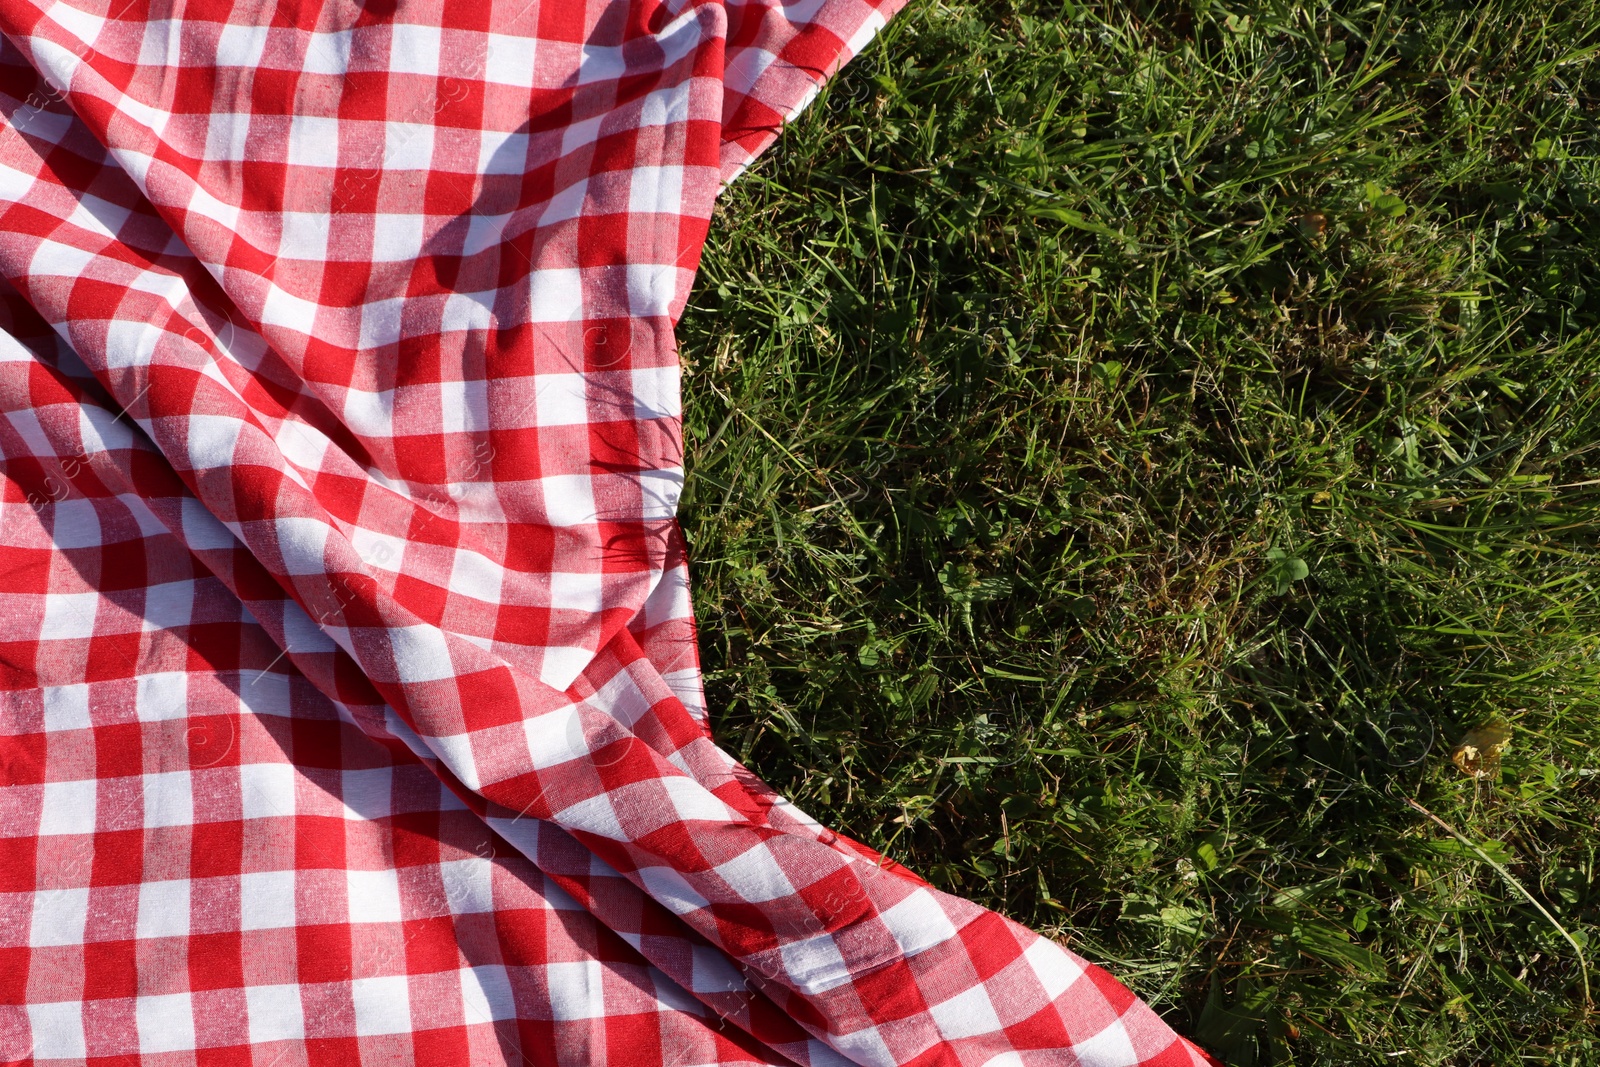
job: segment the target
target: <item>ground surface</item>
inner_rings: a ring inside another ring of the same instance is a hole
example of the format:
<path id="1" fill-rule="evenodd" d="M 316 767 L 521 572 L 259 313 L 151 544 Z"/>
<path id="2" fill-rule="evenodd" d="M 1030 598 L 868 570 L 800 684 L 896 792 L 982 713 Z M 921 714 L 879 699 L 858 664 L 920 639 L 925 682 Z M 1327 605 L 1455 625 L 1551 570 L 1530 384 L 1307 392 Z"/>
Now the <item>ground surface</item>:
<path id="1" fill-rule="evenodd" d="M 1600 1064 L 1600 1024 L 1585 1007 L 1585 983 L 1600 988 L 1600 82 L 1600 4 L 1043 3 L 916 1 L 725 199 L 680 337 L 687 370 L 689 486 L 685 509 L 714 723 L 724 744 L 807 809 L 951 889 L 1069 940 L 1234 1064 Z"/>

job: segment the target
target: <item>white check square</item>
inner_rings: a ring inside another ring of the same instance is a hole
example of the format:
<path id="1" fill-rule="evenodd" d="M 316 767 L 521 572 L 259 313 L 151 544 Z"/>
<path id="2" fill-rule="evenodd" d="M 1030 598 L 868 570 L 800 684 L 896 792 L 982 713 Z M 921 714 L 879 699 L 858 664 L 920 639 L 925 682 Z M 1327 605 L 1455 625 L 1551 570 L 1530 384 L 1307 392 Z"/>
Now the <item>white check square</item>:
<path id="1" fill-rule="evenodd" d="M 192 774 L 188 771 L 146 773 L 142 778 L 144 801 L 143 825 L 148 829 L 192 825 L 194 820 Z"/>
<path id="2" fill-rule="evenodd" d="M 240 929 L 246 931 L 286 928 L 295 926 L 296 909 L 295 890 L 296 878 L 294 870 L 250 872 L 240 874 Z"/>
<path id="3" fill-rule="evenodd" d="M 292 115 L 290 122 L 286 162 L 295 166 L 326 168 L 337 167 L 339 160 L 340 124 L 337 118 L 306 115 Z"/>
<path id="4" fill-rule="evenodd" d="M 440 69 L 441 31 L 439 27 L 401 23 L 392 23 L 390 27 L 390 48 L 388 70 L 394 73 L 437 75 Z"/>
<path id="5" fill-rule="evenodd" d="M 191 994 L 187 992 L 139 997 L 135 1000 L 135 1013 L 140 1052 L 147 1055 L 158 1053 L 187 1051 L 195 1048 L 195 1027 Z"/>
<path id="6" fill-rule="evenodd" d="M 87 887 L 44 890 L 36 894 L 33 903 L 28 944 L 34 948 L 81 944 L 85 932 L 90 891 Z"/>
<path id="7" fill-rule="evenodd" d="M 245 991 L 249 1039 L 253 1045 L 282 1040 L 301 1040 L 306 1036 L 300 986 L 292 984 L 262 986 L 246 986 Z"/>
<path id="8" fill-rule="evenodd" d="M 93 591 L 74 593 L 46 593 L 45 598 L 45 612 L 39 635 L 40 640 L 82 640 L 94 636 L 94 626 L 100 595 Z"/>
<path id="9" fill-rule="evenodd" d="M 39 833 L 43 836 L 93 833 L 96 827 L 97 795 L 97 783 L 93 778 L 67 781 L 47 782 L 43 784 Z"/>
<path id="10" fill-rule="evenodd" d="M 141 939 L 186 936 L 190 929 L 190 882 L 185 879 L 159 881 L 145 881 L 140 884 L 135 936 Z"/>
<path id="11" fill-rule="evenodd" d="M 31 1051 L 31 1060 L 80 1060 L 86 1056 L 86 1045 L 81 1002 L 29 1003 L 24 1006 L 33 1040 Z"/>
<path id="12" fill-rule="evenodd" d="M 602 968 L 596 959 L 574 962 L 550 963 L 543 968 L 547 981 L 552 1014 L 555 1021 L 605 1018 L 605 1005 Z"/>
<path id="13" fill-rule="evenodd" d="M 91 725 L 89 706 L 89 687 L 86 683 L 46 688 L 42 692 L 45 732 L 58 732 L 67 730 L 86 729 Z"/>
<path id="14" fill-rule="evenodd" d="M 355 1012 L 355 1031 L 358 1036 L 407 1033 L 411 1030 L 410 1006 L 408 982 L 404 975 L 356 979 L 349 984 Z"/>
<path id="15" fill-rule="evenodd" d="M 393 870 L 350 870 L 346 872 L 349 916 L 352 923 L 399 923 L 402 918 L 400 894 L 397 873 Z"/>

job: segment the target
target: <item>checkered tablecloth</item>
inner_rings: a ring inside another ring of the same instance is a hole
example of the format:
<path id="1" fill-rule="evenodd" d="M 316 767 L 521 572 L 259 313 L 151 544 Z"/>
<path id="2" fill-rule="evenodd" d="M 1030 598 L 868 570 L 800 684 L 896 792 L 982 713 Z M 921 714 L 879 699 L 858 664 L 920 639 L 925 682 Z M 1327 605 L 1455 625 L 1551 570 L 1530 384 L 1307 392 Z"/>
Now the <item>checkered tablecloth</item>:
<path id="1" fill-rule="evenodd" d="M 707 733 L 676 503 L 683 478 L 675 323 L 691 284 L 715 197 L 903 0 L 443 0 L 278 5 L 266 0 L 0 0 L 0 769 L 0 1063 L 208 1066 L 384 1065 L 1194 1065 L 1201 1056 L 1105 972 L 992 912 L 939 892 L 791 807 L 716 746 Z"/>

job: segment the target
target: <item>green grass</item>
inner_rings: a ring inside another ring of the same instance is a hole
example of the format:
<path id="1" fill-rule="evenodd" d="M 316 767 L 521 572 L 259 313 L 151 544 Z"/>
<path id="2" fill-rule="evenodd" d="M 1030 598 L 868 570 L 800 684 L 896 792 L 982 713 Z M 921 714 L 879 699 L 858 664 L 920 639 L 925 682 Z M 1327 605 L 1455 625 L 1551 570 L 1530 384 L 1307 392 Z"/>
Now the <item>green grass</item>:
<path id="1" fill-rule="evenodd" d="M 1232 1064 L 1600 1064 L 1600 1031 L 1584 983 L 1600 984 L 1600 3 L 1070 3 L 916 0 L 724 199 L 681 337 L 688 405 L 686 518 L 714 725 L 723 744 L 816 816 L 901 860 L 937 884 L 1067 939 Z M 1452 765 L 1450 751 L 1470 728 L 1502 719 L 1513 732 L 1498 773 L 1474 779 Z"/>

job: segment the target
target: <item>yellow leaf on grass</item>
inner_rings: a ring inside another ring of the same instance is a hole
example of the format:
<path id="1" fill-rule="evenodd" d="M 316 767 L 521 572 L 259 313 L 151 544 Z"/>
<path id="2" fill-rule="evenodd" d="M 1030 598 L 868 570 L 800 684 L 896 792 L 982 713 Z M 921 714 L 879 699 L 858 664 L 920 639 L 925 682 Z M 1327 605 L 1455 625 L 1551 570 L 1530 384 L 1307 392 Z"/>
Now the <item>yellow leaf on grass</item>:
<path id="1" fill-rule="evenodd" d="M 1455 746 L 1451 754 L 1452 761 L 1462 773 L 1479 778 L 1492 776 L 1498 772 L 1501 756 L 1509 746 L 1512 733 L 1510 723 L 1496 719 L 1469 730 Z"/>

